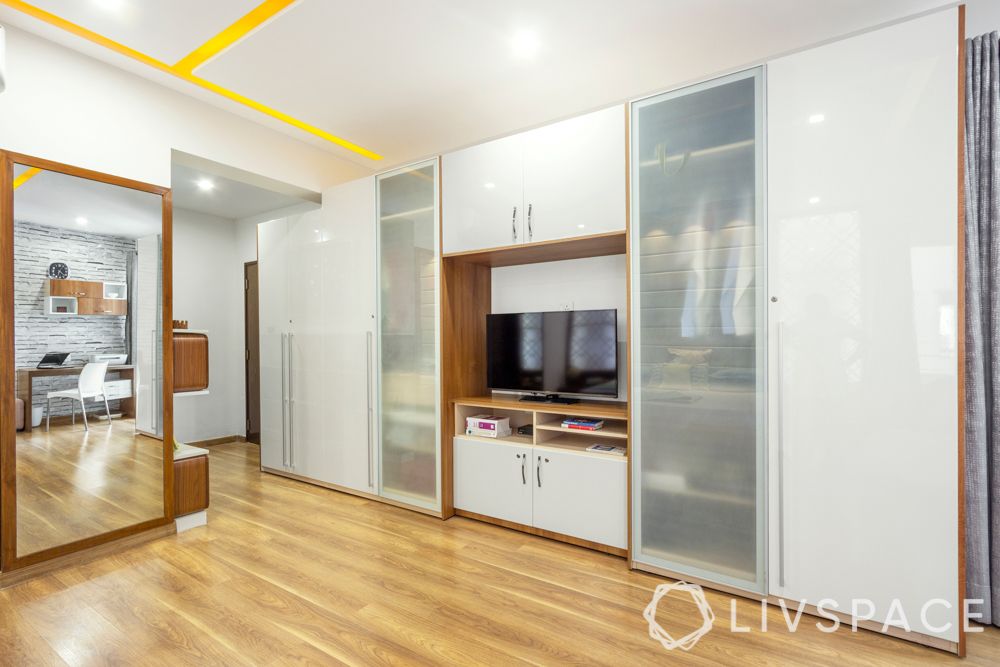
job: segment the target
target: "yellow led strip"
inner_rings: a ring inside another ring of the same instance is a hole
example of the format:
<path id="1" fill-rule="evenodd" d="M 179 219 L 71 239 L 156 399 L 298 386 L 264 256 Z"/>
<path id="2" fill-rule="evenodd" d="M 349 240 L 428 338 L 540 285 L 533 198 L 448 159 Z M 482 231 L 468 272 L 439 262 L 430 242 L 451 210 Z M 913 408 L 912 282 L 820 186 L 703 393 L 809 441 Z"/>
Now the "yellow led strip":
<path id="1" fill-rule="evenodd" d="M 29 180 L 41 172 L 41 168 L 31 167 L 19 175 L 13 182 L 13 189 L 17 189 Z"/>
<path id="2" fill-rule="evenodd" d="M 0 3 L 82 38 L 210 91 L 342 147 L 372 160 L 380 160 L 383 156 L 346 140 L 197 76 L 182 67 L 195 67 L 227 47 L 261 23 L 283 9 L 281 1 L 265 2 L 174 66 L 169 65 L 72 22 L 20 0 L 0 0 Z M 256 21 L 256 25 L 250 25 L 251 21 Z"/>
<path id="3" fill-rule="evenodd" d="M 192 73 L 200 66 L 240 40 L 295 2 L 297 0 L 266 0 L 220 33 L 212 38 L 172 66 L 176 72 Z"/>

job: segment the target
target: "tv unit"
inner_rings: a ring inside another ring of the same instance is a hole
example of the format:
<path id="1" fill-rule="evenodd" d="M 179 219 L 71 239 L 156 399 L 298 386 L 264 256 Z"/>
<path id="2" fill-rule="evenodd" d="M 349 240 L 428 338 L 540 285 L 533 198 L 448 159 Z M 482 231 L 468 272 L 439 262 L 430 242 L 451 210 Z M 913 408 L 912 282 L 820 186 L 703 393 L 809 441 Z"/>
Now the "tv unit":
<path id="1" fill-rule="evenodd" d="M 487 314 L 487 384 L 490 390 L 523 392 L 533 394 L 521 400 L 545 400 L 553 402 L 576 402 L 569 399 L 563 399 L 558 395 L 618 397 L 617 309 L 606 309 L 496 314 Z"/>

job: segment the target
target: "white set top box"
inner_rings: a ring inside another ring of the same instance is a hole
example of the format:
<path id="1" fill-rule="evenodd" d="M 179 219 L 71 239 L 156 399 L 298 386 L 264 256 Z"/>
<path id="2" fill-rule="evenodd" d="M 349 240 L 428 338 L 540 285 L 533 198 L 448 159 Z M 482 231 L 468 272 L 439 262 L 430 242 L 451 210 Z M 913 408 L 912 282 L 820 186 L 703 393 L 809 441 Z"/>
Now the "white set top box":
<path id="1" fill-rule="evenodd" d="M 97 363 L 106 362 L 110 365 L 122 365 L 126 363 L 128 356 L 127 354 L 107 353 L 95 353 L 83 355 L 84 361 L 91 363 Z"/>

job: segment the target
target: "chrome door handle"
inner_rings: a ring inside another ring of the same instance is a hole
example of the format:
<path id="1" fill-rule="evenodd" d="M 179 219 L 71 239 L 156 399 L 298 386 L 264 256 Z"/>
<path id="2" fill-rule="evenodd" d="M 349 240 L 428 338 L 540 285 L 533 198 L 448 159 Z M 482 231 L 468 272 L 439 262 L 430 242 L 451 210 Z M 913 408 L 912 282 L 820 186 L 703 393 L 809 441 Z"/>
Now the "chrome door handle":
<path id="1" fill-rule="evenodd" d="M 287 334 L 282 331 L 281 338 L 281 377 L 282 399 L 282 465 L 288 468 L 287 439 L 287 434 L 288 426 L 287 422 L 288 402 L 286 353 L 286 340 Z"/>
<path id="2" fill-rule="evenodd" d="M 517 241 L 517 230 L 516 226 L 517 210 L 516 204 L 513 208 L 512 223 L 512 241 L 516 243 Z"/>
<path id="3" fill-rule="evenodd" d="M 532 212 L 533 205 L 529 203 L 527 214 L 527 218 L 529 238 L 529 242 L 531 242 L 533 238 Z"/>
<path id="4" fill-rule="evenodd" d="M 371 331 L 366 331 L 366 386 L 367 408 L 367 424 L 368 470 L 368 485 L 370 489 L 373 487 L 373 433 L 372 435 L 373 423 L 372 386 L 372 341 L 373 335 Z"/>
<path id="5" fill-rule="evenodd" d="M 778 569 L 779 586 L 785 588 L 785 555 L 784 514 L 784 459 L 783 434 L 784 430 L 783 417 L 783 380 L 784 374 L 783 349 L 784 323 L 779 320 L 777 334 L 777 385 L 776 389 L 777 399 L 777 423 L 778 493 L 778 554 L 779 558 Z"/>
<path id="6" fill-rule="evenodd" d="M 527 455 L 516 454 L 516 456 L 521 459 L 521 464 L 522 484 L 526 486 L 526 465 Z"/>
<path id="7" fill-rule="evenodd" d="M 294 387 L 294 364 L 293 360 L 294 342 L 294 334 L 289 333 L 288 338 L 288 384 L 289 406 L 289 461 L 288 466 L 294 469 L 295 463 L 295 438 L 294 427 L 295 421 L 294 404 L 295 398 L 293 389 Z"/>
<path id="8" fill-rule="evenodd" d="M 542 485 L 541 482 L 540 474 L 541 460 L 541 456 L 538 456 L 536 466 L 536 477 L 537 485 L 540 489 Z"/>

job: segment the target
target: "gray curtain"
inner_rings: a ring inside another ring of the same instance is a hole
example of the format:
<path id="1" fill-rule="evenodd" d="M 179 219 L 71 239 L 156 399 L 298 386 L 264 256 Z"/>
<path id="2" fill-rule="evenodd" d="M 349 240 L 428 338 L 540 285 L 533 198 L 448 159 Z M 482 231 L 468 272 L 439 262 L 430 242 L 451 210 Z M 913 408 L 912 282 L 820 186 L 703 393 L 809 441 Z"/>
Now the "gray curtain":
<path id="1" fill-rule="evenodd" d="M 967 40 L 966 82 L 965 189 L 966 274 L 966 397 L 965 434 L 967 598 L 984 600 L 981 607 L 971 606 L 971 610 L 981 612 L 983 622 L 1000 625 L 1000 466 L 1000 407 L 995 402 L 1000 384 L 1000 140 L 1000 69 L 998 32 Z"/>

